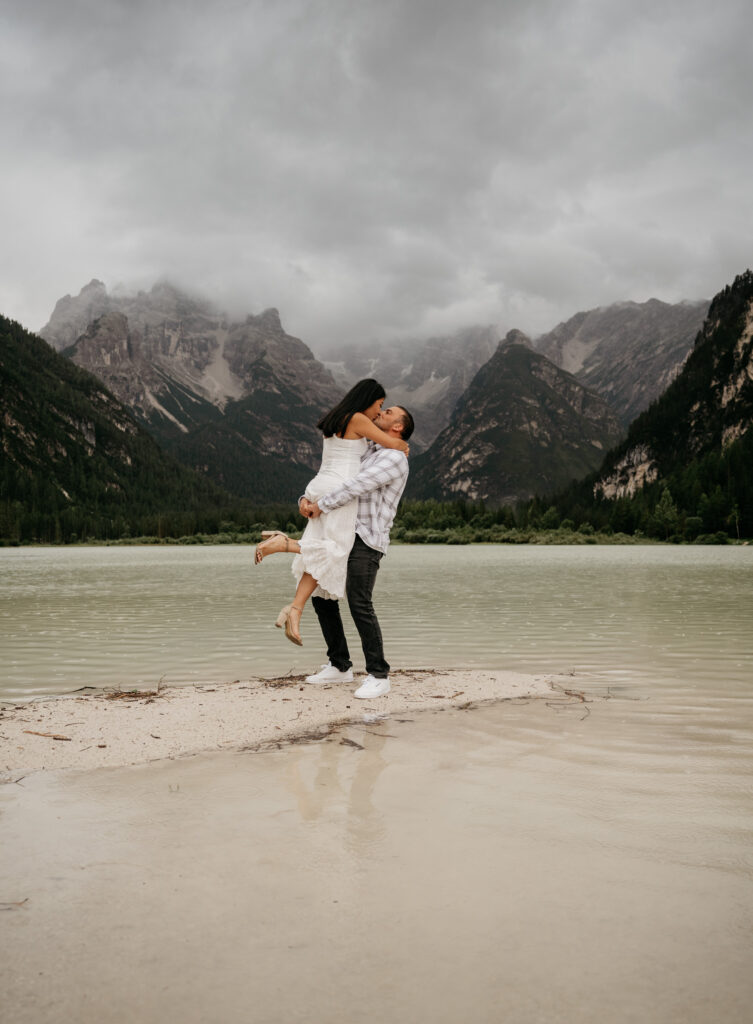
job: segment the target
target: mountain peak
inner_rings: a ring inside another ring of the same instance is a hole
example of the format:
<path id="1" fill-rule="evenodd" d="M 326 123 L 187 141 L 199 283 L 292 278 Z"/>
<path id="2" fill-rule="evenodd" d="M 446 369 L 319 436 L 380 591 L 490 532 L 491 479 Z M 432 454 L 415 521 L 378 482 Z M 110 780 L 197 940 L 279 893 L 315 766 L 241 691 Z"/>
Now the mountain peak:
<path id="1" fill-rule="evenodd" d="M 90 282 L 82 288 L 79 294 L 81 296 L 95 292 L 107 295 L 107 289 L 104 283 L 96 278 L 92 278 Z"/>
<path id="2" fill-rule="evenodd" d="M 284 333 L 279 312 L 277 308 L 273 307 L 269 307 L 257 315 L 249 314 L 246 319 L 247 324 L 276 334 L 280 334 Z"/>
<path id="3" fill-rule="evenodd" d="M 522 345 L 530 349 L 533 349 L 533 344 L 530 338 L 518 329 L 511 329 L 499 343 L 499 347 L 507 346 L 515 344 Z"/>
<path id="4" fill-rule="evenodd" d="M 75 298 L 68 294 L 59 299 L 47 324 L 40 330 L 39 335 L 56 349 L 60 351 L 71 346 L 84 331 L 91 322 L 109 310 L 110 302 L 105 284 L 94 277 L 88 284 L 83 287 Z"/>
<path id="5" fill-rule="evenodd" d="M 134 295 L 119 291 L 109 297 L 102 282 L 93 281 L 73 300 L 69 296 L 59 302 L 45 331 L 46 339 L 65 352 L 76 364 L 97 375 L 155 436 L 184 459 L 225 484 L 231 474 L 243 492 L 258 495 L 264 490 L 256 472 L 264 460 L 282 456 L 295 466 L 271 474 L 269 488 L 281 480 L 304 475 L 316 465 L 321 439 L 314 425 L 325 409 L 335 404 L 339 394 L 330 374 L 301 340 L 285 334 L 277 308 L 269 308 L 243 322 L 230 321 L 205 300 L 164 279 Z M 224 446 L 225 455 L 219 454 L 215 445 Z"/>
<path id="6" fill-rule="evenodd" d="M 525 336 L 518 332 L 510 332 L 487 363 L 483 365 L 458 403 L 449 424 L 426 453 L 418 457 L 408 485 L 410 497 L 424 498 L 485 500 L 497 504 L 512 504 L 536 494 L 550 493 L 599 466 L 606 450 L 619 439 L 619 426 L 604 400 L 578 383 L 574 377 L 525 344 Z"/>

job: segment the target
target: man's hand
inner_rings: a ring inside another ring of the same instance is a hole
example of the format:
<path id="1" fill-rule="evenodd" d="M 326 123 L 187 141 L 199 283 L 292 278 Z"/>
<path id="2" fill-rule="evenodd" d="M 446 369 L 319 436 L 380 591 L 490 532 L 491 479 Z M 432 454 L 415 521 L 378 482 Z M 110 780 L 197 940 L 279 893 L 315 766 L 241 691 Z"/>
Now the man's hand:
<path id="1" fill-rule="evenodd" d="M 316 518 L 321 515 L 321 511 L 316 503 L 313 503 L 304 497 L 299 500 L 299 510 L 301 515 L 306 518 Z"/>

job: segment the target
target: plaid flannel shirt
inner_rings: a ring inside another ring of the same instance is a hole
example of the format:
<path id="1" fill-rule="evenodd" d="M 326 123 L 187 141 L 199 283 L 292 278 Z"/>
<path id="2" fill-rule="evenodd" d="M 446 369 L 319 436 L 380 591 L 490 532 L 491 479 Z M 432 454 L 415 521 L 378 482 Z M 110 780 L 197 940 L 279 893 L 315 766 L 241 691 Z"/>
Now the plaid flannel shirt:
<path id="1" fill-rule="evenodd" d="M 408 476 L 408 459 L 403 453 L 395 449 L 384 448 L 369 440 L 367 450 L 362 457 L 359 473 L 336 490 L 318 499 L 317 504 L 324 514 L 358 497 L 356 532 L 369 547 L 385 553 L 389 545 L 389 534 Z"/>

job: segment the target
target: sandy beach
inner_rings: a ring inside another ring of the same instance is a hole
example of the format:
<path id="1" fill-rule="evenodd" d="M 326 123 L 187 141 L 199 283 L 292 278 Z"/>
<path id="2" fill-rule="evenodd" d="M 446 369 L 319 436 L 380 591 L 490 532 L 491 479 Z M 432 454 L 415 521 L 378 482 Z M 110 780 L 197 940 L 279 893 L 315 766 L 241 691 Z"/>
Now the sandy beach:
<path id="1" fill-rule="evenodd" d="M 354 685 L 316 686 L 305 684 L 303 676 L 240 680 L 220 685 L 168 687 L 155 691 L 90 691 L 20 703 L 0 702 L 0 780 L 7 782 L 40 770 L 115 768 L 212 751 L 257 748 L 280 743 L 353 721 L 437 708 L 455 708 L 483 702 L 546 696 L 573 683 L 569 677 L 535 676 L 503 671 L 419 670 L 393 672 L 391 694 L 369 702 L 353 698 Z"/>
<path id="2" fill-rule="evenodd" d="M 158 695 L 99 692 L 1 706 L 0 981 L 5 1017 L 14 1024 L 212 1022 L 369 1024 L 384 1020 L 456 1024 L 457 1020 L 577 1021 L 583 1024 L 704 1024 L 711 1017 L 741 1024 L 750 1017 L 749 732 L 741 731 L 740 700 L 723 702 L 712 717 L 691 691 L 603 688 L 593 676 L 418 670 L 394 673 L 390 696 L 368 703 L 353 698 L 351 686 L 313 688 L 294 677 L 164 689 Z"/>

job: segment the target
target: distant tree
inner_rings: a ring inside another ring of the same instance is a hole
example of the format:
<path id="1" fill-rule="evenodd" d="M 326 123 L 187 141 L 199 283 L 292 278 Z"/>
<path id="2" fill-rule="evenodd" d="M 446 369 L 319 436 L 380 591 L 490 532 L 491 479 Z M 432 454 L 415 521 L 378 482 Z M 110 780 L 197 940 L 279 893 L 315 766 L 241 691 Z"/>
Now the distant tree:
<path id="1" fill-rule="evenodd" d="M 720 485 L 717 485 L 710 494 L 703 493 L 699 502 L 698 515 L 702 518 L 704 530 L 709 533 L 717 532 L 726 528 L 728 517 L 731 511 L 729 502 Z"/>
<path id="2" fill-rule="evenodd" d="M 551 505 L 543 514 L 540 518 L 540 525 L 543 530 L 556 529 L 560 524 L 560 516 L 556 507 Z"/>
<path id="3" fill-rule="evenodd" d="M 731 512 L 727 519 L 727 521 L 730 526 L 734 526 L 737 539 L 740 540 L 740 511 L 737 503 L 735 503 Z"/>
<path id="4" fill-rule="evenodd" d="M 678 512 L 669 488 L 665 486 L 662 491 L 659 501 L 655 507 L 653 515 L 653 519 L 660 531 L 666 540 L 676 531 L 679 519 Z"/>

